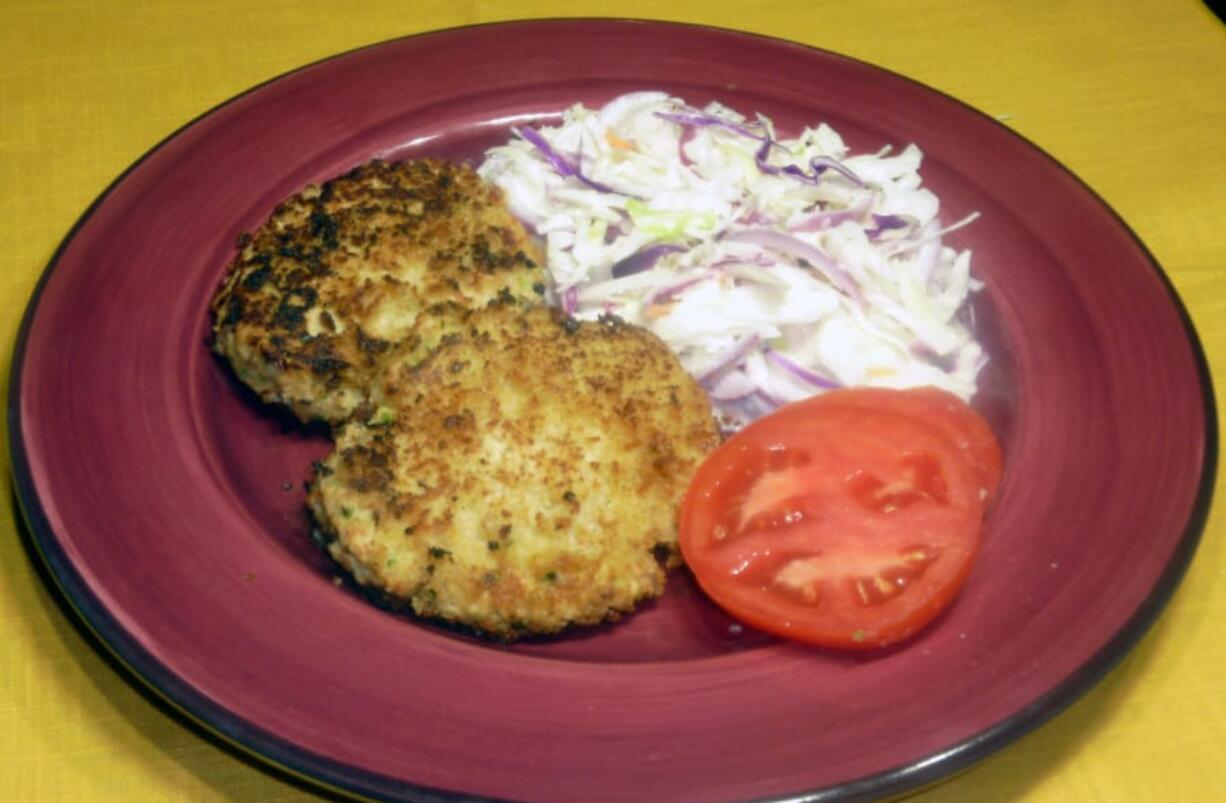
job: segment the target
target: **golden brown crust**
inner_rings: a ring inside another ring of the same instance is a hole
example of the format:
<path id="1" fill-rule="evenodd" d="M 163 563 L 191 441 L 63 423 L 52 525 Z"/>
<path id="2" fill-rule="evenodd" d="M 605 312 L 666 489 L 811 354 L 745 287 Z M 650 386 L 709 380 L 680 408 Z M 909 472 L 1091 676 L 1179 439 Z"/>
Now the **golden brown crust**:
<path id="1" fill-rule="evenodd" d="M 552 309 L 504 303 L 451 319 L 442 345 L 423 362 L 406 347 L 387 362 L 372 391 L 370 419 L 350 422 L 339 431 L 336 451 L 321 465 L 309 499 L 316 521 L 333 540 L 331 552 L 361 583 L 380 589 L 420 614 L 467 625 L 502 638 L 557 631 L 571 624 L 591 624 L 614 618 L 664 590 L 664 562 L 676 562 L 676 510 L 693 471 L 719 438 L 705 394 L 684 371 L 668 347 L 647 331 L 612 318 L 582 324 Z"/>
<path id="2" fill-rule="evenodd" d="M 411 334 L 423 307 L 444 303 L 476 308 L 499 296 L 539 301 L 546 281 L 531 237 L 506 209 L 499 190 L 481 180 L 470 167 L 432 159 L 397 163 L 372 162 L 318 187 L 308 187 L 279 206 L 264 226 L 240 242 L 240 249 L 212 303 L 215 350 L 230 360 L 238 376 L 268 401 L 284 403 L 303 419 L 344 420 L 364 399 L 371 379 L 384 355 Z"/>

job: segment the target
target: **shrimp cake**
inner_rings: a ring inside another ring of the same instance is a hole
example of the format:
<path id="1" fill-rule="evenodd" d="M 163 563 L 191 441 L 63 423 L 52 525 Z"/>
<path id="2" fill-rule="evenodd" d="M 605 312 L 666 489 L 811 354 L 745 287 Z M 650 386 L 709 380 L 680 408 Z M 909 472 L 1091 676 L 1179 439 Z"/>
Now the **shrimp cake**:
<path id="1" fill-rule="evenodd" d="M 262 227 L 240 239 L 239 250 L 212 301 L 213 349 L 229 361 L 238 377 L 267 401 L 285 404 L 303 420 L 343 421 L 364 401 L 382 358 L 411 333 L 422 308 L 446 302 L 477 309 L 498 296 L 539 301 L 546 281 L 539 253 L 528 232 L 506 209 L 500 189 L 481 180 L 469 166 L 429 159 L 397 163 L 373 162 L 318 186 L 310 186 L 281 204 Z"/>
<path id="2" fill-rule="evenodd" d="M 335 451 L 317 466 L 308 498 L 318 539 L 353 577 L 385 602 L 423 616 L 462 625 L 503 640 L 614 620 L 664 591 L 666 567 L 679 564 L 675 530 L 679 504 L 695 469 L 720 438 L 708 399 L 665 344 L 652 333 L 612 317 L 581 323 L 552 308 L 496 303 L 447 328 L 441 345 L 423 361 L 406 346 L 386 363 L 373 388 L 368 415 L 340 427 Z"/>

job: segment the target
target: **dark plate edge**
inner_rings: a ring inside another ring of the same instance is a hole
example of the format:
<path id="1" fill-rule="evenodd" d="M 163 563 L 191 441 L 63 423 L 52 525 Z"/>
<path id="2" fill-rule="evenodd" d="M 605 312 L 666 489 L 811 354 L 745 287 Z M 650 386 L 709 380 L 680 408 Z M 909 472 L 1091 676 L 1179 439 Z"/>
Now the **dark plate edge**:
<path id="1" fill-rule="evenodd" d="M 1051 159 L 1106 208 L 1142 250 L 1161 281 L 1184 326 L 1202 384 L 1205 409 L 1205 449 L 1200 482 L 1180 542 L 1148 596 L 1102 648 L 1046 694 L 995 725 L 946 750 L 878 774 L 826 790 L 764 799 L 777 803 L 812 803 L 836 800 L 872 800 L 915 792 L 970 769 L 974 764 L 1009 745 L 1056 717 L 1100 683 L 1146 635 L 1175 593 L 1193 559 L 1200 542 L 1211 507 L 1218 463 L 1219 435 L 1215 395 L 1207 359 L 1191 318 L 1165 272 L 1133 231 L 1102 198 L 1058 162 Z"/>
<path id="2" fill-rule="evenodd" d="M 184 720 L 183 724 L 200 729 L 242 759 L 255 760 L 261 770 L 266 768 L 334 794 L 380 800 L 419 800 L 427 803 L 479 799 L 363 771 L 311 752 L 255 726 L 191 688 L 141 646 L 115 620 L 81 578 L 55 537 L 35 490 L 21 426 L 21 400 L 27 342 L 39 300 L 61 256 L 85 224 L 125 179 L 176 137 L 209 116 L 272 83 L 315 66 L 394 41 L 434 33 L 430 31 L 369 44 L 313 61 L 258 83 L 195 116 L 158 141 L 107 185 L 63 237 L 37 282 L 23 314 L 9 366 L 10 381 L 6 421 L 9 437 L 9 455 L 15 496 L 30 536 L 29 543 L 43 563 L 39 575 L 53 582 L 49 589 L 65 609 L 74 613 L 83 636 L 141 695 L 150 695 Z"/>
<path id="3" fill-rule="evenodd" d="M 1157 619 L 1185 575 L 1201 539 L 1211 506 L 1218 460 L 1218 427 L 1215 396 L 1209 367 L 1200 338 L 1184 304 L 1164 270 L 1140 238 L 1106 201 L 1067 167 L 1029 139 L 963 101 L 929 85 L 867 61 L 770 35 L 710 25 L 632 18 L 566 17 L 492 22 L 425 31 L 369 44 L 313 61 L 259 83 L 192 118 L 159 141 L 121 173 L 90 204 L 62 240 L 34 288 L 22 319 L 11 360 L 7 421 L 14 490 L 35 549 L 53 581 L 55 591 L 110 659 L 125 670 L 126 678 L 142 692 L 150 692 L 195 725 L 220 739 L 225 745 L 293 777 L 336 793 L 390 800 L 454 801 L 484 799 L 422 786 L 352 767 L 303 749 L 253 725 L 188 686 L 122 629 L 83 581 L 55 538 L 35 491 L 20 424 L 24 361 L 29 332 L 42 292 L 65 249 L 98 208 L 129 175 L 175 137 L 208 116 L 267 85 L 320 64 L 397 41 L 478 28 L 577 22 L 660 25 L 752 37 L 857 63 L 905 81 L 968 110 L 1008 132 L 1066 174 L 1108 212 L 1142 252 L 1163 285 L 1182 322 L 1202 386 L 1205 420 L 1205 451 L 1197 493 L 1182 538 L 1150 594 L 1107 644 L 1050 692 L 994 726 L 950 748 L 884 772 L 831 787 L 761 800 L 792 801 L 870 800 L 912 792 L 963 771 L 1054 718 L 1101 681 L 1132 650 Z"/>

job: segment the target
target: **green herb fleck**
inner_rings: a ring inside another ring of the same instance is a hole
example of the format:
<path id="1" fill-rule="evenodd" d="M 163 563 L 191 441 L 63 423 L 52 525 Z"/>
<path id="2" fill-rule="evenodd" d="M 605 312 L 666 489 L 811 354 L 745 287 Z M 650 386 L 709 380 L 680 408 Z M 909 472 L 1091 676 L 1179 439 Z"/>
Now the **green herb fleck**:
<path id="1" fill-rule="evenodd" d="M 391 408 L 381 405 L 367 422 L 367 425 L 372 427 L 387 426 L 391 425 L 395 419 L 395 413 Z"/>

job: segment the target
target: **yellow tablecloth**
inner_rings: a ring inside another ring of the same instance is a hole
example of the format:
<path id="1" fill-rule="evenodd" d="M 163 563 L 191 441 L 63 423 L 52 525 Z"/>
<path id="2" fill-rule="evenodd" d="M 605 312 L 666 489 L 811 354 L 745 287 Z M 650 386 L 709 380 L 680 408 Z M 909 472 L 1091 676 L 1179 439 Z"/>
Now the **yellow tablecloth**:
<path id="1" fill-rule="evenodd" d="M 1121 214 L 1158 258 L 1191 311 L 1220 384 L 1226 367 L 1226 27 L 1196 1 L 1098 0 L 1023 3 L 983 0 L 752 2 L 728 0 L 588 0 L 312 2 L 110 2 L 7 0 L 0 10 L 0 353 L 11 354 L 22 311 L 42 270 L 75 220 L 114 177 L 167 134 L 220 101 L 296 66 L 361 45 L 425 30 L 518 17 L 595 16 L 663 18 L 743 29 L 831 49 L 904 73 L 999 117 L 1069 166 Z M 167 716 L 126 682 L 79 636 L 43 586 L 18 538 L 19 519 L 11 494 L 4 492 L 0 518 L 0 800 L 311 800 L 313 794 L 246 762 Z M 1226 494 L 1219 492 L 1199 553 L 1174 601 L 1148 636 L 1107 680 L 1058 718 L 958 777 L 917 795 L 918 800 L 1134 801 L 1226 799 L 1226 644 L 1220 624 L 1226 617 Z"/>

